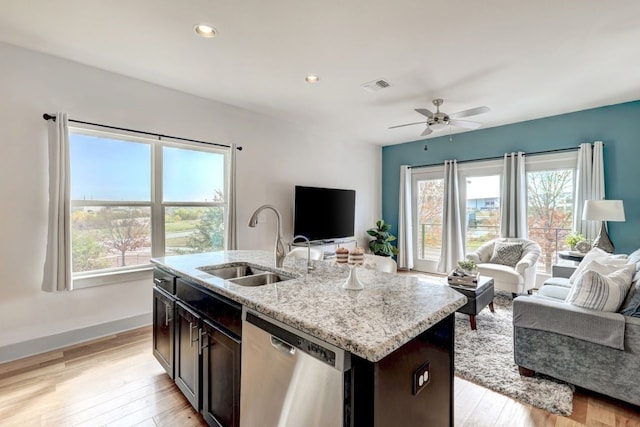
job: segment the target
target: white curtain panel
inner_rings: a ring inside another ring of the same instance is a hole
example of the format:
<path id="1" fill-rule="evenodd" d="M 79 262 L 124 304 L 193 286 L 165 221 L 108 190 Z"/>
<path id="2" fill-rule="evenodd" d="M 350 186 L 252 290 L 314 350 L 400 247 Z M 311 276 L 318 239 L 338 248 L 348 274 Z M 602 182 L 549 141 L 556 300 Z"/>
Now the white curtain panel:
<path id="1" fill-rule="evenodd" d="M 237 198 L 236 193 L 236 186 L 237 152 L 237 148 L 236 144 L 232 144 L 230 148 L 229 159 L 230 172 L 229 177 L 229 185 L 227 193 L 228 209 L 228 223 L 226 229 L 226 242 L 227 250 L 233 250 L 238 249 L 237 220 L 237 211 L 236 202 Z"/>
<path id="2" fill-rule="evenodd" d="M 576 187 L 574 205 L 574 209 L 573 230 L 583 235 L 589 240 L 593 240 L 598 235 L 601 224 L 594 221 L 586 221 L 582 220 L 582 213 L 584 206 L 586 200 L 600 200 L 605 198 L 604 174 L 603 151 L 603 144 L 600 140 L 593 143 L 584 143 L 579 145 L 578 157 L 576 169 Z"/>
<path id="3" fill-rule="evenodd" d="M 501 237 L 520 238 L 528 238 L 527 217 L 527 192 L 525 162 L 525 155 L 522 151 L 517 153 L 507 153 L 504 155 L 503 168 L 503 178 L 501 192 L 501 226 L 500 231 Z"/>
<path id="4" fill-rule="evenodd" d="M 42 290 L 50 292 L 72 290 L 71 245 L 70 218 L 70 187 L 69 164 L 69 144 L 68 121 L 66 113 L 57 113 L 54 120 L 48 120 L 49 142 L 49 194 L 48 217 L 48 230 L 45 261 L 43 275 Z"/>
<path id="5" fill-rule="evenodd" d="M 414 265 L 413 263 L 412 208 L 411 203 L 412 179 L 410 166 L 405 165 L 401 165 L 400 170 L 399 199 L 399 207 L 398 244 L 397 242 L 398 250 L 397 263 L 399 269 L 412 269 Z"/>
<path id="6" fill-rule="evenodd" d="M 455 268 L 458 261 L 464 259 L 464 238 L 463 229 L 465 221 L 461 214 L 459 199 L 459 191 L 457 163 L 454 159 L 450 161 L 445 161 L 444 168 L 444 193 L 443 208 L 442 243 L 440 259 L 437 270 L 444 273 L 449 272 Z"/>

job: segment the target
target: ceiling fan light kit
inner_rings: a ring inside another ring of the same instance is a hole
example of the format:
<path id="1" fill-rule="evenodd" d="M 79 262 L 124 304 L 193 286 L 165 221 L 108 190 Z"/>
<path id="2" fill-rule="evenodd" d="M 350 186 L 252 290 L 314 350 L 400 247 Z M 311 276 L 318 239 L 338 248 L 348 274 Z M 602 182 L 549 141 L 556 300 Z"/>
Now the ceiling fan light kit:
<path id="1" fill-rule="evenodd" d="M 411 123 L 389 127 L 389 129 L 420 124 L 426 124 L 427 126 L 420 136 L 426 136 L 436 131 L 444 129 L 448 126 L 453 126 L 474 129 L 481 127 L 482 123 L 464 120 L 457 120 L 460 118 L 481 114 L 491 110 L 486 106 L 461 111 L 450 115 L 440 111 L 439 108 L 445 102 L 440 97 L 432 101 L 436 109 L 435 113 L 425 108 L 419 108 L 414 110 L 428 119 L 426 121 Z"/>

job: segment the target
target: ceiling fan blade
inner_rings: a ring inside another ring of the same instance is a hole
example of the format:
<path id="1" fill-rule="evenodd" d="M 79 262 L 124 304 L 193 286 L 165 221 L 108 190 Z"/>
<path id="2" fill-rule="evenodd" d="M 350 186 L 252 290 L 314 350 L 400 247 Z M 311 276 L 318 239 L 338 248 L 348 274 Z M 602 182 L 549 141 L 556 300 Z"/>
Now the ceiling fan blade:
<path id="1" fill-rule="evenodd" d="M 450 120 L 450 124 L 454 126 L 467 128 L 472 129 L 476 129 L 482 126 L 482 124 L 477 122 L 461 120 Z"/>
<path id="2" fill-rule="evenodd" d="M 398 125 L 390 127 L 387 129 L 392 129 L 401 127 L 414 125 L 419 124 L 423 124 L 427 123 L 425 121 L 421 121 L 421 122 L 410 123 L 406 124 Z"/>
<path id="3" fill-rule="evenodd" d="M 489 107 L 483 106 L 482 107 L 478 107 L 466 110 L 451 114 L 448 116 L 452 119 L 467 117 L 484 113 L 490 111 Z"/>
<path id="4" fill-rule="evenodd" d="M 420 136 L 426 136 L 432 133 L 434 131 L 429 127 L 427 127 L 421 134 Z"/>
<path id="5" fill-rule="evenodd" d="M 429 118 L 432 118 L 434 114 L 434 113 L 429 110 L 425 108 L 418 108 L 420 109 L 415 109 L 415 111 Z"/>

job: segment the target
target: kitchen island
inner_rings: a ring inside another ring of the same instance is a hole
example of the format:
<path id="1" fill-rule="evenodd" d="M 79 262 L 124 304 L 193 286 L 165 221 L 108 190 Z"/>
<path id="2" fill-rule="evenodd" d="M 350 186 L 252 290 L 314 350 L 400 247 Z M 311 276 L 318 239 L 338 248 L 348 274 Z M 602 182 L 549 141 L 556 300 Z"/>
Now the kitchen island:
<path id="1" fill-rule="evenodd" d="M 292 257 L 286 259 L 282 268 L 275 268 L 273 254 L 265 251 L 223 251 L 211 253 L 159 258 L 152 260 L 164 273 L 176 277 L 175 296 L 176 304 L 191 312 L 198 310 L 198 302 L 183 301 L 197 289 L 228 302 L 229 306 L 256 313 L 308 336 L 348 352 L 349 358 L 345 371 L 344 396 L 346 406 L 343 425 L 384 426 L 393 422 L 408 425 L 453 425 L 453 313 L 466 303 L 466 298 L 443 284 L 406 275 L 395 275 L 364 268 L 358 268 L 358 276 L 365 289 L 358 291 L 344 290 L 342 286 L 349 274 L 348 267 L 329 262 L 315 262 L 316 270 L 306 271 L 306 260 Z M 281 274 L 290 280 L 259 286 L 243 286 L 210 274 L 212 268 L 233 266 L 239 263 Z M 195 318 L 190 317 L 182 335 L 189 334 L 187 343 L 192 343 Z M 239 345 L 242 341 L 242 331 L 230 325 L 228 333 Z M 176 383 L 180 363 L 176 347 Z M 196 393 L 201 385 L 192 385 Z M 175 329 L 179 335 L 180 328 L 176 323 Z M 198 329 L 198 338 L 203 333 Z M 236 416 L 231 422 L 238 422 Z"/>

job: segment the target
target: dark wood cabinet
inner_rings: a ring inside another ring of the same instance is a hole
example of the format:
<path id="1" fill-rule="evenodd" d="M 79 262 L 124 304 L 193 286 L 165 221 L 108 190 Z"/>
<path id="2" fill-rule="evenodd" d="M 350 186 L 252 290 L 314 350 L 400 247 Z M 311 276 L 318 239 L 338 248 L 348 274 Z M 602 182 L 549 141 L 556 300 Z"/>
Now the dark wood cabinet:
<path id="1" fill-rule="evenodd" d="M 218 426 L 239 426 L 240 394 L 240 379 L 241 347 L 240 340 L 213 323 L 204 319 L 203 324 L 203 349 L 202 396 L 203 402 L 202 414 L 209 425 Z"/>
<path id="2" fill-rule="evenodd" d="M 196 410 L 200 410 L 201 365 L 200 350 L 201 335 L 200 320 L 200 316 L 185 305 L 177 300 L 176 305 L 175 346 L 175 383 Z"/>
<path id="3" fill-rule="evenodd" d="M 241 336 L 241 320 L 242 306 L 199 285 L 174 276 L 162 269 L 154 269 L 153 310 L 153 352 L 155 356 L 194 408 L 201 412 L 208 425 L 219 427 L 239 427 L 240 392 Z"/>
<path id="4" fill-rule="evenodd" d="M 153 354 L 158 361 L 170 377 L 174 379 L 174 322 L 175 298 L 159 289 L 154 287 L 153 292 Z"/>

